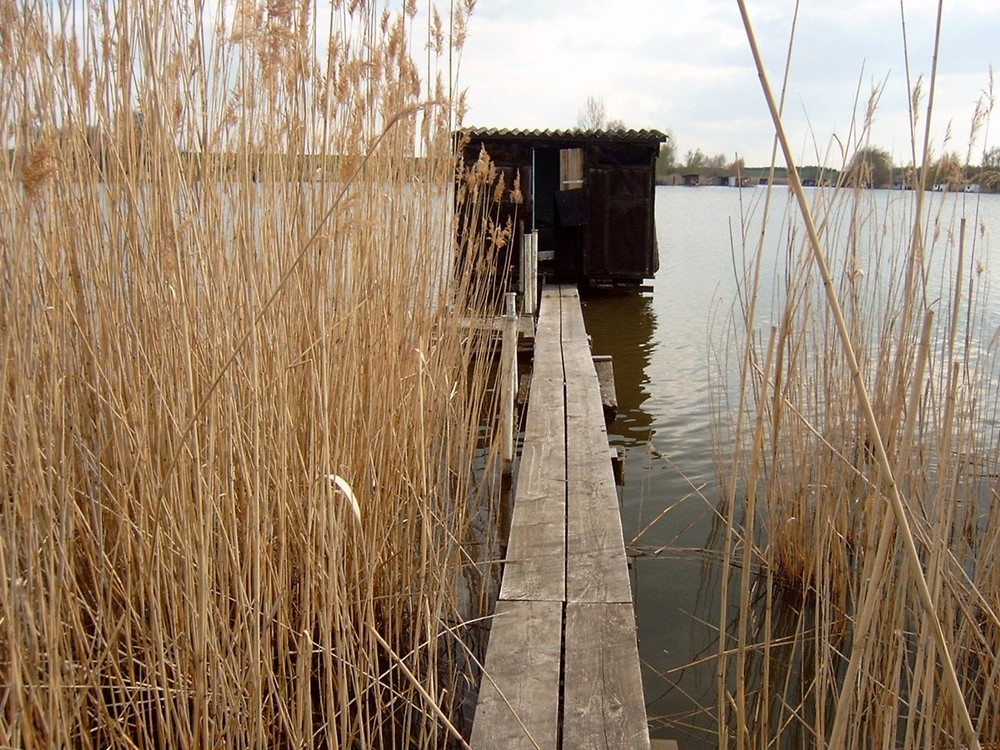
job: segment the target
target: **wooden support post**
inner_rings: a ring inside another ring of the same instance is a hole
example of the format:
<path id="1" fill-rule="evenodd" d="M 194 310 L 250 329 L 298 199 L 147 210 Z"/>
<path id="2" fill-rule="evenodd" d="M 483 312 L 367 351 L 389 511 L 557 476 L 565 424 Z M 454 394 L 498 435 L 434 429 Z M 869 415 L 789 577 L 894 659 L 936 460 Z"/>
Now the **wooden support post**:
<path id="1" fill-rule="evenodd" d="M 594 355 L 593 360 L 599 383 L 601 397 L 606 425 L 610 426 L 616 418 L 618 407 L 612 360 L 611 355 Z"/>
<path id="2" fill-rule="evenodd" d="M 508 541 L 512 511 L 511 483 L 514 449 L 514 427 L 517 389 L 517 352 L 518 322 L 516 293 L 509 293 L 505 295 L 506 313 L 504 317 L 501 356 L 500 390 L 501 454 L 501 492 L 498 525 L 501 550 L 505 554 Z"/>

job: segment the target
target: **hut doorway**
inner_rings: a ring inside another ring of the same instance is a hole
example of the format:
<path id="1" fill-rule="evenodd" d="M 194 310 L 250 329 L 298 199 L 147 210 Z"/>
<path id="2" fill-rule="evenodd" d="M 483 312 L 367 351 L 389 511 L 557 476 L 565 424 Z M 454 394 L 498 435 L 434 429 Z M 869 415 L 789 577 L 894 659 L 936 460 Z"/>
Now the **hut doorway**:
<path id="1" fill-rule="evenodd" d="M 535 227 L 539 233 L 539 257 L 551 257 L 555 280 L 576 283 L 581 280 L 585 266 L 585 234 L 589 214 L 584 174 L 584 151 L 580 148 L 535 148 L 534 153 L 534 213 Z"/>

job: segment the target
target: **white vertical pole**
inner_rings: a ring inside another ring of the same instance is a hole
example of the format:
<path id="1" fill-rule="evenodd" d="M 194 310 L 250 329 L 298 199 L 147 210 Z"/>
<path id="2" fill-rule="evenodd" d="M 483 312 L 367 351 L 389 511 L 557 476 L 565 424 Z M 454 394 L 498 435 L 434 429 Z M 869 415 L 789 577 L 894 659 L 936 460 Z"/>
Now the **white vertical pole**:
<path id="1" fill-rule="evenodd" d="M 512 514 L 512 501 L 511 490 L 514 447 L 514 424 L 517 384 L 517 368 L 516 364 L 518 319 L 515 293 L 507 293 L 505 297 L 506 311 L 504 317 L 501 354 L 501 393 L 499 406 L 501 423 L 501 491 L 498 522 L 498 539 L 501 556 L 505 556 L 509 537 Z"/>
<path id="2" fill-rule="evenodd" d="M 531 254 L 531 232 L 525 232 L 523 224 L 521 227 L 521 270 L 518 274 L 517 285 L 517 289 L 521 294 L 522 303 L 521 308 L 526 316 L 528 313 L 528 300 L 531 290 L 531 268 L 530 264 Z"/>
<path id="3" fill-rule="evenodd" d="M 538 257 L 537 248 L 538 232 L 536 230 L 523 235 L 521 268 L 523 301 L 522 307 L 524 314 L 533 316 L 536 310 L 538 291 L 537 273 L 538 269 Z"/>
<path id="4" fill-rule="evenodd" d="M 539 296 L 538 277 L 538 239 L 539 237 L 538 230 L 534 230 L 532 234 L 531 257 L 531 265 L 532 271 L 531 275 L 532 287 L 532 312 L 533 316 L 537 312 L 537 308 Z"/>
<path id="5" fill-rule="evenodd" d="M 517 372 L 516 361 L 518 317 L 515 293 L 506 293 L 505 298 L 506 303 L 501 354 L 501 449 L 502 471 L 510 473 L 513 458 L 514 438 L 513 429 L 515 405 L 515 396 L 517 388 Z"/>

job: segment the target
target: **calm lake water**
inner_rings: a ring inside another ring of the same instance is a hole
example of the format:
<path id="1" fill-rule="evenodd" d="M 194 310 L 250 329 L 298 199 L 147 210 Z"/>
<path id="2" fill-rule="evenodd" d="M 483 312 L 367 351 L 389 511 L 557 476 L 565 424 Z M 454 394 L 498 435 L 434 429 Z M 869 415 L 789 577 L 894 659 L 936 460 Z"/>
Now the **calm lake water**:
<path id="1" fill-rule="evenodd" d="M 765 189 L 659 187 L 655 198 L 661 265 L 651 296 L 585 299 L 585 315 L 595 354 L 612 354 L 620 412 L 609 431 L 612 443 L 626 449 L 626 485 L 621 491 L 624 538 L 634 553 L 632 575 L 647 710 L 654 736 L 678 739 L 683 750 L 715 747 L 715 655 L 717 647 L 719 576 L 712 510 L 719 496 L 713 459 L 710 368 L 716 368 L 724 333 L 737 293 L 733 246 L 740 246 L 741 216 L 749 216 L 748 237 L 758 234 Z M 1000 226 L 1000 195 L 926 195 L 933 213 L 948 219 L 964 215 L 979 234 L 976 252 L 988 271 L 990 228 Z M 765 330 L 770 322 L 770 280 L 782 256 L 787 191 L 781 187 L 773 193 L 772 220 L 768 222 L 762 302 L 758 318 Z M 911 223 L 912 194 L 877 190 L 872 195 L 875 221 Z M 1000 319 L 1000 305 L 994 298 L 988 310 L 992 336 Z M 713 377 L 715 387 L 722 388 L 720 377 Z"/>

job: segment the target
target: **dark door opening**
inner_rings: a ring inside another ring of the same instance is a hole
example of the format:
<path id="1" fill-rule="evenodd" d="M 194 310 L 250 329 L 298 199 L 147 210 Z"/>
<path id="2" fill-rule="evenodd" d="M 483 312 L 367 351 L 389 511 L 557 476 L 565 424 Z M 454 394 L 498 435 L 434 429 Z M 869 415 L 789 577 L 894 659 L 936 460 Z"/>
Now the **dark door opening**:
<path id="1" fill-rule="evenodd" d="M 556 281 L 574 283 L 581 282 L 585 266 L 584 251 L 588 218 L 587 194 L 584 186 L 583 153 L 580 149 L 537 148 L 534 153 L 535 180 L 534 205 L 535 226 L 538 231 L 538 249 L 541 257 L 552 257 L 552 270 Z"/>

